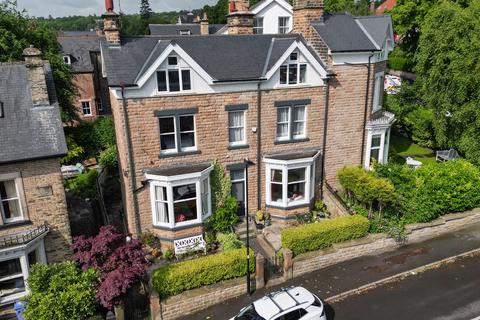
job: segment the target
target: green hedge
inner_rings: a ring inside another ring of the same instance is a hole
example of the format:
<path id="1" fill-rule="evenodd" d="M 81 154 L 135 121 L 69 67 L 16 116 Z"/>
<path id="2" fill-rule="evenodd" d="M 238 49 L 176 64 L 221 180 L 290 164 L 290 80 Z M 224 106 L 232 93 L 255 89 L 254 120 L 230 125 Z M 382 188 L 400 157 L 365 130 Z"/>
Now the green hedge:
<path id="1" fill-rule="evenodd" d="M 369 226 L 369 220 L 363 216 L 357 215 L 353 215 L 320 222 L 289 228 L 282 231 L 282 246 L 291 250 L 295 256 L 305 252 L 317 250 L 331 246 L 332 244 L 341 242 L 352 239 L 360 238 L 368 234 Z"/>
<path id="2" fill-rule="evenodd" d="M 243 276 L 246 274 L 246 249 L 242 248 L 182 262 L 164 266 L 158 269 L 153 272 L 153 286 L 162 298 L 178 294 L 184 291 L 216 283 L 225 280 Z M 253 252 L 251 250 L 250 269 L 253 273 L 255 262 Z"/>

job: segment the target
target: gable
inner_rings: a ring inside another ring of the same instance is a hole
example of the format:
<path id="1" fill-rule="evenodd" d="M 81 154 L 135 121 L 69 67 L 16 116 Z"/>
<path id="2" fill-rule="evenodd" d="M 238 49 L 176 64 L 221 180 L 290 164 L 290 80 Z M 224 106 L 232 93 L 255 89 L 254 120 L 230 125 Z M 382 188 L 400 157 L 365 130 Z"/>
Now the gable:
<path id="1" fill-rule="evenodd" d="M 289 12 L 291 16 L 293 13 L 293 7 L 287 2 L 283 0 L 263 0 L 250 8 L 250 11 L 256 15 L 265 13 L 267 11 L 271 10 L 276 7 L 281 10 L 288 12 Z"/>

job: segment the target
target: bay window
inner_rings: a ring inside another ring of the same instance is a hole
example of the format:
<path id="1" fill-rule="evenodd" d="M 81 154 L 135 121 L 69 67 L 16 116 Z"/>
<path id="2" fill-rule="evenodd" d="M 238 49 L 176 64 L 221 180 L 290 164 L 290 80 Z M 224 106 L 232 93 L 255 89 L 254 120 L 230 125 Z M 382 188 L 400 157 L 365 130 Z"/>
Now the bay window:
<path id="1" fill-rule="evenodd" d="M 264 161 L 266 164 L 266 185 L 267 205 L 285 208 L 300 205 L 308 205 L 314 196 L 315 172 L 315 160 L 318 155 L 318 151 L 309 157 L 289 160 L 285 160 L 280 157 L 273 157 L 265 158 Z M 284 159 L 289 159 L 293 156 L 289 156 Z"/>
<path id="2" fill-rule="evenodd" d="M 367 146 L 366 151 L 365 162 L 364 166 L 368 169 L 375 163 L 383 164 L 388 162 L 388 155 L 390 135 L 390 128 L 377 128 L 379 129 L 369 130 L 367 136 Z"/>
<path id="3" fill-rule="evenodd" d="M 195 165 L 187 168 L 182 168 L 177 175 L 162 175 L 162 173 L 147 173 L 147 178 L 150 182 L 153 219 L 154 226 L 173 228 L 179 226 L 200 223 L 211 214 L 211 194 L 209 174 L 213 167 L 209 165 L 205 168 L 196 172 L 190 172 L 195 170 Z M 188 173 L 183 173 L 184 170 L 189 170 Z"/>

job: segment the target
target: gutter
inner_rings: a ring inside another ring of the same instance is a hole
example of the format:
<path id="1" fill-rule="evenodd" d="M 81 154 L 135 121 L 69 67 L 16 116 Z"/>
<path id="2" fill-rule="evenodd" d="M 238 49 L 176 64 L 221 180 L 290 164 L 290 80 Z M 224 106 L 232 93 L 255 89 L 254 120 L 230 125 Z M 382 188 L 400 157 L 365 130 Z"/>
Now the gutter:
<path id="1" fill-rule="evenodd" d="M 140 223 L 138 202 L 137 199 L 136 190 L 137 190 L 135 174 L 135 166 L 133 156 L 133 148 L 131 140 L 131 136 L 129 120 L 128 113 L 126 109 L 127 105 L 124 94 L 125 87 L 123 85 L 121 88 L 122 103 L 125 126 L 125 132 L 127 143 L 127 150 L 129 162 L 129 166 L 130 172 L 123 172 L 124 176 L 130 175 L 131 182 L 132 188 L 132 194 L 134 213 L 135 225 L 137 236 L 139 236 L 141 232 Z"/>

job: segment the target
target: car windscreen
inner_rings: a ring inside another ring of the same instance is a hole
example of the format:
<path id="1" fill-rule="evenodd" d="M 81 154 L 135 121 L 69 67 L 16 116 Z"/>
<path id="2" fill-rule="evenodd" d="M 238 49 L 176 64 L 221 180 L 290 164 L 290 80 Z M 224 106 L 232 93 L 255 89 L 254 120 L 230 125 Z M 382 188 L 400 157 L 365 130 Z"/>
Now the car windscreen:
<path id="1" fill-rule="evenodd" d="M 265 320 L 264 318 L 259 315 L 258 314 L 255 309 L 253 305 L 249 305 L 240 311 L 240 312 L 235 318 L 235 320 Z"/>

